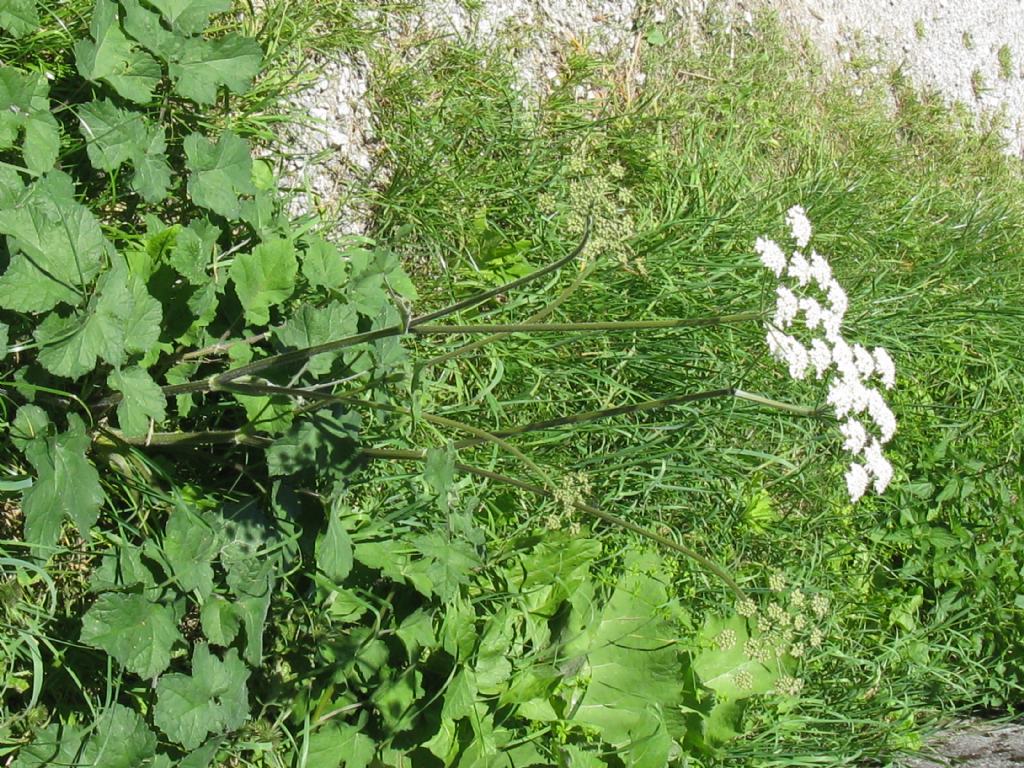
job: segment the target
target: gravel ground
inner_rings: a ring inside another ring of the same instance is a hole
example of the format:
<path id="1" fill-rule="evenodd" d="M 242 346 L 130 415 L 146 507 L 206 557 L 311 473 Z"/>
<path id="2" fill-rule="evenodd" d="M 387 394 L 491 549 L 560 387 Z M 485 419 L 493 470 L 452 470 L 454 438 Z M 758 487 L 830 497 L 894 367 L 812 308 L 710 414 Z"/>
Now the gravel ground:
<path id="1" fill-rule="evenodd" d="M 950 103 L 959 101 L 977 115 L 1001 114 L 1006 118 L 1003 134 L 1009 152 L 1024 159 L 1024 0 L 725 0 L 726 17 L 743 26 L 755 10 L 766 7 L 777 12 L 794 37 L 810 40 L 833 73 L 847 71 L 855 77 L 884 77 L 896 67 L 921 88 L 936 90 Z M 540 92 L 557 78 L 557 68 L 567 44 L 584 44 L 597 53 L 628 57 L 636 40 L 635 23 L 640 12 L 659 13 L 653 6 L 635 0 L 482 0 L 471 14 L 459 0 L 426 0 L 421 9 L 411 14 L 377 13 L 387 31 L 381 42 L 393 45 L 423 33 L 488 44 L 500 37 L 513 42 L 524 98 Z M 293 213 L 319 209 L 338 222 L 339 233 L 363 233 L 367 218 L 350 191 L 386 179 L 388 171 L 374 163 L 374 134 L 366 97 L 373 74 L 366 57 L 341 54 L 319 63 L 322 73 L 313 87 L 298 98 L 296 105 L 313 119 L 311 126 L 282 135 L 283 148 L 290 157 L 283 173 L 285 184 L 305 191 L 295 199 Z M 705 11 L 709 0 L 688 0 L 662 5 L 660 12 L 691 16 Z M 845 66 L 866 57 L 875 62 L 866 71 Z"/>
<path id="2" fill-rule="evenodd" d="M 930 745 L 930 749 L 936 756 L 931 759 L 921 757 L 909 758 L 903 764 L 903 768 L 942 768 L 946 766 L 957 766 L 961 768 L 1011 768 L 1024 766 L 1024 726 L 1014 725 L 991 726 L 975 723 L 963 725 L 940 736 Z"/>
<path id="3" fill-rule="evenodd" d="M 1024 159 L 1024 0 L 765 0 L 749 2 L 776 10 L 787 28 L 807 36 L 834 72 L 863 54 L 878 61 L 873 73 L 882 76 L 897 67 L 919 88 L 937 91 L 950 103 L 959 101 L 977 115 L 1002 113 L 1007 118 L 1002 134 L 1008 145 L 1008 152 Z"/>

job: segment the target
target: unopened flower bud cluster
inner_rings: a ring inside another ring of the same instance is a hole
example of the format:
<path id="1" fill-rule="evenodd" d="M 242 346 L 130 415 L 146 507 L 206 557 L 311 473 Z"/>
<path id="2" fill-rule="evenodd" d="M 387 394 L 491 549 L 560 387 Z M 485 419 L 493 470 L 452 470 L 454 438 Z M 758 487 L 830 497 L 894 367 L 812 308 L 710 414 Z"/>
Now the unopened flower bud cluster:
<path id="1" fill-rule="evenodd" d="M 760 610 L 752 598 L 743 598 L 736 603 L 737 614 L 752 621 L 757 631 L 745 640 L 743 650 L 747 658 L 767 666 L 777 664 L 786 656 L 798 660 L 804 659 L 822 646 L 826 638 L 824 627 L 832 610 L 828 598 L 820 593 L 810 593 L 801 589 L 788 590 L 783 573 L 775 572 L 769 575 L 769 587 L 775 598 Z M 803 685 L 803 679 L 783 675 L 776 681 L 775 692 L 790 696 L 798 696 Z M 738 640 L 733 630 L 725 629 L 715 639 L 715 645 L 722 651 Z M 743 688 L 737 676 L 736 684 Z"/>
<path id="2" fill-rule="evenodd" d="M 830 374 L 828 401 L 839 420 L 845 448 L 854 457 L 845 476 L 851 501 L 858 501 L 872 484 L 876 493 L 882 493 L 891 481 L 893 470 L 881 449 L 895 434 L 897 420 L 879 390 L 867 384 L 874 378 L 887 390 L 895 385 L 895 365 L 888 352 L 880 346 L 870 350 L 859 344 L 849 344 L 842 334 L 842 323 L 848 307 L 848 296 L 833 275 L 828 261 L 814 250 L 808 256 L 802 251 L 811 241 L 812 227 L 802 207 L 795 206 L 787 212 L 786 220 L 797 249 L 788 256 L 777 243 L 767 238 L 757 238 L 755 248 L 763 265 L 778 278 L 775 313 L 767 331 L 766 342 L 773 357 L 786 364 L 792 378 L 803 381 L 812 370 L 819 381 Z M 812 336 L 806 343 L 792 333 L 802 314 L 803 336 Z"/>

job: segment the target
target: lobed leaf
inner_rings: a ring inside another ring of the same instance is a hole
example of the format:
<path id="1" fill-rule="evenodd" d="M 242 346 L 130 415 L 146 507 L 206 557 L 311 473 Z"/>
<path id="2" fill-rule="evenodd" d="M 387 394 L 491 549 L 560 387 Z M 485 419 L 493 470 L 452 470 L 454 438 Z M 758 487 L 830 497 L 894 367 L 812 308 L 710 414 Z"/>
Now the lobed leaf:
<path id="1" fill-rule="evenodd" d="M 248 692 L 246 684 L 250 673 L 234 648 L 228 651 L 223 661 L 211 654 L 207 644 L 196 644 L 193 655 L 191 675 L 173 673 L 162 676 L 157 686 L 157 701 L 153 714 L 154 722 L 169 738 L 187 749 L 196 749 L 208 735 L 238 729 L 249 716 Z"/>
<path id="2" fill-rule="evenodd" d="M 287 300 L 293 294 L 298 267 L 293 243 L 285 238 L 259 244 L 251 253 L 239 254 L 228 272 L 234 284 L 236 292 L 245 312 L 246 321 L 255 325 L 266 325 L 269 321 L 269 308 Z"/>
<path id="3" fill-rule="evenodd" d="M 174 30 L 184 35 L 193 35 L 201 33 L 205 28 L 211 14 L 222 13 L 230 9 L 230 0 L 151 0 L 151 4 L 161 12 L 161 14 Z"/>
<path id="4" fill-rule="evenodd" d="M 125 370 L 117 369 L 112 370 L 108 377 L 107 384 L 113 390 L 122 394 L 122 398 L 117 407 L 118 421 L 122 431 L 128 437 L 143 437 L 150 431 L 151 425 L 156 426 L 162 423 L 166 416 L 166 399 L 159 386 L 143 368 L 137 366 Z"/>
<path id="5" fill-rule="evenodd" d="M 262 63 L 262 52 L 255 40 L 230 33 L 223 37 L 211 40 L 197 37 L 184 40 L 169 65 L 169 74 L 175 82 L 174 87 L 179 94 L 200 104 L 211 104 L 215 102 L 219 87 L 226 86 L 232 93 L 241 94 L 248 90 L 254 77 L 259 73 Z"/>
<path id="6" fill-rule="evenodd" d="M 64 518 L 68 516 L 76 525 L 83 538 L 88 539 L 90 530 L 97 520 L 99 510 L 104 498 L 97 471 L 85 455 L 91 441 L 80 416 L 71 413 L 68 417 L 68 430 L 62 434 L 32 439 L 24 444 L 25 457 L 38 474 L 31 488 L 24 492 L 22 504 L 25 520 L 25 540 L 37 548 L 50 549 L 57 543 Z"/>
<path id="7" fill-rule="evenodd" d="M 61 172 L 53 171 L 20 192 L 12 207 L 0 209 L 0 234 L 6 235 L 12 252 L 9 266 L 0 279 L 0 306 L 15 311 L 45 313 L 61 303 L 76 306 L 83 301 L 86 287 L 99 273 L 103 257 L 114 250 L 102 233 L 99 222 L 88 209 L 74 199 L 71 178 Z"/>
<path id="8" fill-rule="evenodd" d="M 31 33 L 38 29 L 40 21 L 35 0 L 0 0 L 0 27 L 6 30 L 15 38 L 22 37 Z"/>
<path id="9" fill-rule="evenodd" d="M 158 62 L 146 52 L 140 50 L 122 33 L 117 5 L 111 0 L 96 0 L 90 25 L 91 40 L 79 40 L 74 47 L 75 61 L 80 74 L 92 82 L 105 81 L 123 97 L 144 105 L 152 100 L 154 90 L 162 77 L 162 71 Z"/>
<path id="10" fill-rule="evenodd" d="M 230 219 L 237 219 L 241 210 L 238 196 L 257 192 L 251 180 L 252 163 L 248 143 L 231 132 L 224 132 L 215 145 L 201 134 L 193 133 L 185 138 L 184 145 L 187 160 L 186 164 L 190 172 L 187 184 L 188 194 L 194 203 Z"/>
<path id="11" fill-rule="evenodd" d="M 165 671 L 169 664 L 172 647 L 183 639 L 178 629 L 174 612 L 170 606 L 154 602 L 141 594 L 110 593 L 102 594 L 83 616 L 80 641 L 88 645 L 105 651 L 129 671 L 145 679 L 153 679 Z"/>

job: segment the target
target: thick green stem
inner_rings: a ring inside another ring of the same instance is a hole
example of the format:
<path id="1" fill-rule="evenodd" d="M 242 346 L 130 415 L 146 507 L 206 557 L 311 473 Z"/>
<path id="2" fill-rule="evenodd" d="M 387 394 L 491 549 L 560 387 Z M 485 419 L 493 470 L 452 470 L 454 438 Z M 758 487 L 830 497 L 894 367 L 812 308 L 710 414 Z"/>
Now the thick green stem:
<path id="1" fill-rule="evenodd" d="M 272 440 L 266 437 L 251 434 L 236 430 L 215 430 L 200 432 L 153 433 L 143 437 L 129 437 L 114 429 L 103 430 L 112 438 L 111 443 L 117 442 L 131 445 L 173 448 L 183 448 L 201 445 L 222 445 L 226 444 L 247 445 L 259 447 L 268 445 Z"/>
<path id="2" fill-rule="evenodd" d="M 806 416 L 811 417 L 822 416 L 828 413 L 828 409 L 810 407 L 795 405 L 776 400 L 763 396 L 737 389 L 734 389 L 732 393 L 734 397 L 767 406 L 790 413 L 801 416 Z"/>
<path id="3" fill-rule="evenodd" d="M 706 327 L 757 320 L 763 316 L 756 311 L 731 315 L 696 318 L 688 318 L 665 320 L 545 323 L 476 324 L 456 325 L 423 325 L 410 329 L 411 333 L 417 335 L 495 334 L 558 332 L 568 333 L 583 332 L 613 332 Z"/>
<path id="4" fill-rule="evenodd" d="M 266 383 L 229 382 L 223 386 L 225 390 L 246 394 L 268 396 L 279 395 L 316 401 L 319 404 L 338 403 L 355 407 L 366 407 L 376 410 L 413 416 L 412 411 L 399 406 L 310 391 L 297 388 L 282 387 Z M 490 432 L 452 419 L 428 413 L 420 413 L 420 418 L 429 423 L 464 432 L 474 436 L 477 443 L 491 443 L 510 454 L 519 460 L 542 480 L 550 485 L 554 485 L 548 473 L 517 448 Z"/>
<path id="5" fill-rule="evenodd" d="M 731 387 L 656 399 L 605 409 L 584 412 L 558 418 L 534 422 L 501 430 L 492 431 L 492 434 L 502 438 L 525 433 L 549 430 L 557 428 L 650 410 L 658 409 L 698 401 L 730 396 L 734 393 Z M 477 444 L 475 440 L 464 440 L 455 443 L 457 449 Z"/>
<path id="6" fill-rule="evenodd" d="M 725 569 L 705 556 L 686 546 L 637 524 L 588 504 L 577 502 L 570 502 L 572 507 L 612 525 L 628 530 L 687 557 L 705 568 L 716 576 L 732 590 L 739 599 L 745 597 L 745 593 Z M 459 462 L 455 465 L 458 470 L 518 488 L 546 498 L 555 498 L 553 493 L 539 486 L 478 467 Z M 424 461 L 426 457 L 424 452 L 393 449 L 362 448 L 360 452 L 368 457 L 401 460 Z"/>
<path id="7" fill-rule="evenodd" d="M 511 334 L 496 334 L 464 345 L 416 364 L 416 375 L 425 369 L 477 350 L 487 345 L 506 337 Z M 563 289 L 561 293 L 547 305 L 527 318 L 526 323 L 534 323 L 539 322 L 550 315 L 574 293 L 593 270 L 595 264 L 591 263 L 584 269 L 579 272 L 570 285 Z"/>

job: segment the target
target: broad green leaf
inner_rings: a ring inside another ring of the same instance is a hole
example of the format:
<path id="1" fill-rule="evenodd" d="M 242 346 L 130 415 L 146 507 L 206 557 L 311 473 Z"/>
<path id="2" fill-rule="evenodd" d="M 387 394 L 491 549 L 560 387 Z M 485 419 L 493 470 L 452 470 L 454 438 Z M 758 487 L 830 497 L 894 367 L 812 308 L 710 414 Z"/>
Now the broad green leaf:
<path id="1" fill-rule="evenodd" d="M 87 143 L 87 154 L 94 168 L 107 171 L 113 171 L 138 153 L 146 132 L 143 117 L 139 113 L 121 109 L 108 99 L 86 103 L 77 109 L 81 132 Z"/>
<path id="2" fill-rule="evenodd" d="M 544 616 L 552 615 L 565 600 L 575 593 L 588 578 L 592 564 L 600 557 L 602 550 L 601 543 L 593 538 L 550 536 L 535 546 L 532 552 L 520 556 L 522 578 L 518 585 L 519 592 L 531 612 Z"/>
<path id="3" fill-rule="evenodd" d="M 444 514 L 448 514 L 450 508 L 449 496 L 454 485 L 455 473 L 455 452 L 452 444 L 448 443 L 444 448 L 431 448 L 427 450 L 423 475 L 426 483 L 433 495 L 437 500 L 440 511 Z"/>
<path id="4" fill-rule="evenodd" d="M 317 567 L 330 579 L 337 585 L 342 585 L 352 568 L 353 562 L 352 542 L 336 509 L 331 509 L 329 513 L 327 530 L 318 537 L 315 550 Z"/>
<path id="5" fill-rule="evenodd" d="M 220 532 L 225 543 L 220 550 L 220 561 L 227 573 L 227 585 L 237 599 L 234 604 L 245 628 L 246 636 L 245 659 L 255 667 L 261 663 L 263 640 L 263 629 L 275 580 L 280 554 L 275 547 L 278 537 L 268 516 L 254 498 L 246 501 L 225 506 L 217 514 L 220 519 L 212 526 Z"/>
<path id="6" fill-rule="evenodd" d="M 7 30 L 15 39 L 35 31 L 39 26 L 39 18 L 36 6 L 35 0 L 0 0 L 0 28 Z"/>
<path id="7" fill-rule="evenodd" d="M 215 227 L 206 219 L 198 219 L 190 222 L 188 226 L 179 232 L 173 249 L 169 258 L 169 264 L 191 284 L 199 286 L 210 284 L 207 269 L 211 263 L 214 250 L 221 233 L 219 229 Z"/>
<path id="8" fill-rule="evenodd" d="M 0 306 L 11 310 L 36 313 L 48 311 L 61 302 L 74 306 L 83 302 L 86 286 L 97 276 L 104 256 L 112 252 L 112 248 L 102 233 L 98 220 L 69 194 L 71 181 L 64 173 L 52 172 L 23 190 L 13 207 L 0 210 L 0 233 L 7 235 L 13 253 L 7 271 L 0 278 Z"/>
<path id="9" fill-rule="evenodd" d="M 203 631 L 210 644 L 226 647 L 231 644 L 237 635 L 241 625 L 239 615 L 233 604 L 218 595 L 211 595 L 208 600 L 204 603 L 200 612 L 200 620 Z"/>
<path id="10" fill-rule="evenodd" d="M 677 631 L 663 616 L 672 606 L 662 579 L 648 574 L 660 562 L 656 557 L 629 555 L 626 562 L 627 573 L 620 579 L 596 626 L 592 628 L 589 639 L 579 638 L 588 645 L 586 659 L 590 674 L 587 689 L 573 719 L 598 727 L 603 739 L 623 751 L 626 762 L 639 768 L 660 768 L 666 764 L 671 743 L 670 732 L 678 736 L 685 726 L 679 714 L 683 699 L 685 662 L 676 642 Z"/>
<path id="11" fill-rule="evenodd" d="M 97 471 L 85 456 L 91 440 L 80 417 L 71 413 L 68 417 L 68 430 L 61 434 L 31 441 L 24 446 L 25 457 L 36 471 L 37 477 L 32 487 L 24 493 L 22 505 L 25 519 L 25 541 L 44 549 L 52 548 L 57 542 L 64 517 L 70 517 L 84 539 L 88 540 L 90 530 L 95 523 L 104 498 Z"/>
<path id="12" fill-rule="evenodd" d="M 26 166 L 30 170 L 41 173 L 52 169 L 59 151 L 59 132 L 58 123 L 51 112 L 48 95 L 49 85 L 44 75 L 40 72 L 24 73 L 11 67 L 0 67 L 0 148 L 10 148 L 14 146 L 19 133 L 23 133 L 22 152 Z"/>
<path id="13" fill-rule="evenodd" d="M 144 593 L 156 587 L 157 583 L 150 569 L 142 560 L 142 548 L 128 545 L 118 539 L 114 546 L 102 553 L 98 567 L 93 572 L 89 581 L 90 589 L 95 592 L 118 591 L 128 589 L 134 592 L 140 587 Z"/>
<path id="14" fill-rule="evenodd" d="M 9 768 L 47 768 L 51 766 L 75 766 L 82 743 L 82 734 L 75 726 L 52 723 L 36 732 L 33 741 L 19 750 L 18 756 Z"/>
<path id="15" fill-rule="evenodd" d="M 457 721 L 474 713 L 478 694 L 477 682 L 473 670 L 463 667 L 445 688 L 444 699 L 441 715 L 443 720 Z"/>
<path id="16" fill-rule="evenodd" d="M 206 26 L 210 15 L 227 11 L 231 5 L 230 0 L 152 0 L 152 5 L 158 9 L 173 29 L 185 35 L 194 35 L 203 32 Z"/>
<path id="17" fill-rule="evenodd" d="M 213 737 L 197 749 L 192 751 L 178 762 L 174 768 L 209 768 L 217 753 L 223 740 L 223 737 Z"/>
<path id="18" fill-rule="evenodd" d="M 217 537 L 213 530 L 201 519 L 186 507 L 178 507 L 171 512 L 166 525 L 163 549 L 175 578 L 183 590 L 188 591 L 196 590 L 204 600 L 212 594 L 214 574 L 212 564 L 218 549 Z"/>
<path id="19" fill-rule="evenodd" d="M 423 558 L 414 561 L 406 573 L 421 592 L 425 585 L 412 578 L 414 574 L 423 574 L 429 584 L 429 592 L 435 594 L 447 603 L 459 593 L 459 587 L 470 583 L 473 570 L 481 565 L 480 557 L 472 546 L 464 541 L 451 539 L 439 530 L 413 538 L 412 544 Z"/>
<path id="20" fill-rule="evenodd" d="M 742 699 L 757 694 L 767 693 L 772 687 L 779 674 L 778 664 L 774 670 L 747 655 L 747 640 L 753 636 L 748 632 L 746 619 L 735 615 L 727 619 L 712 616 L 706 620 L 698 639 L 705 648 L 693 660 L 693 669 L 703 685 L 724 697 L 734 700 Z"/>
<path id="21" fill-rule="evenodd" d="M 18 408 L 14 421 L 10 429 L 10 438 L 13 445 L 20 451 L 24 452 L 28 444 L 37 439 L 45 437 L 49 434 L 50 419 L 44 410 L 35 404 L 25 404 Z"/>
<path id="22" fill-rule="evenodd" d="M 450 655 L 458 661 L 463 661 L 470 658 L 478 638 L 476 627 L 476 614 L 471 604 L 465 599 L 460 597 L 451 602 L 445 609 L 441 631 L 442 648 Z"/>
<path id="23" fill-rule="evenodd" d="M 348 266 L 337 247 L 320 237 L 316 236 L 309 239 L 307 247 L 302 256 L 302 274 L 312 287 L 322 287 L 331 290 L 340 289 L 346 283 L 348 272 Z"/>
<path id="24" fill-rule="evenodd" d="M 158 84 L 162 75 L 161 66 L 148 53 L 139 50 L 122 34 L 117 5 L 110 0 L 96 0 L 90 25 L 91 40 L 79 40 L 74 47 L 76 66 L 83 77 L 94 82 L 102 80 L 108 83 L 123 97 L 138 103 L 147 103 L 151 101 L 154 89 Z"/>
<path id="25" fill-rule="evenodd" d="M 358 727 L 331 719 L 309 736 L 306 748 L 306 768 L 366 768 L 373 759 L 375 751 L 375 743 L 370 737 L 362 733 Z"/>
<path id="26" fill-rule="evenodd" d="M 233 648 L 228 651 L 223 661 L 210 654 L 207 644 L 196 644 L 193 655 L 191 676 L 175 673 L 162 675 L 157 686 L 157 701 L 153 715 L 154 722 L 171 739 L 187 749 L 196 749 L 210 733 L 221 733 L 239 728 L 245 721 L 249 713 L 247 682 L 250 672 Z"/>
<path id="27" fill-rule="evenodd" d="M 160 303 L 149 294 L 144 281 L 130 272 L 125 261 L 118 257 L 110 271 L 103 275 L 97 285 L 97 313 L 118 319 L 123 326 L 124 354 L 147 353 L 157 342 L 161 333 L 162 311 Z M 119 365 L 125 358 L 115 354 L 106 354 L 103 358 L 113 365 Z"/>
<path id="28" fill-rule="evenodd" d="M 251 253 L 238 254 L 229 272 L 245 314 L 246 321 L 254 325 L 266 325 L 269 321 L 269 308 L 287 300 L 293 294 L 298 266 L 296 259 L 294 246 L 289 240 L 281 239 L 256 246 Z"/>
<path id="29" fill-rule="evenodd" d="M 236 393 L 232 396 L 244 408 L 249 427 L 257 431 L 272 435 L 280 434 L 291 427 L 294 416 L 294 408 L 291 400 L 285 397 L 277 396 L 244 395 Z"/>
<path id="30" fill-rule="evenodd" d="M 395 632 L 405 647 L 408 658 L 412 660 L 416 658 L 421 649 L 435 647 L 437 643 L 434 633 L 433 624 L 433 613 L 421 608 L 404 618 Z"/>
<path id="31" fill-rule="evenodd" d="M 561 748 L 569 758 L 568 764 L 575 768 L 606 768 L 607 764 L 600 758 L 596 752 L 586 750 L 578 745 L 567 744 Z"/>
<path id="32" fill-rule="evenodd" d="M 114 703 L 97 718 L 94 731 L 87 744 L 83 755 L 87 764 L 109 768 L 138 768 L 149 765 L 155 756 L 156 737 L 137 712 L 119 704 Z"/>
<path id="33" fill-rule="evenodd" d="M 135 169 L 131 186 L 149 202 L 154 203 L 163 200 L 171 183 L 171 170 L 165 154 L 166 144 L 163 126 L 148 124 L 140 114 L 118 108 L 111 100 L 93 101 L 81 107 L 78 113 L 82 133 L 87 141 L 87 152 L 93 167 L 111 172 L 129 160 Z"/>
<path id="34" fill-rule="evenodd" d="M 259 73 L 262 61 L 262 52 L 255 40 L 230 33 L 217 39 L 193 38 L 184 41 L 176 58 L 169 63 L 169 72 L 175 83 L 175 89 L 179 94 L 200 104 L 211 104 L 216 101 L 218 87 L 225 86 L 234 93 L 241 94 L 248 90 L 254 77 Z"/>
<path id="35" fill-rule="evenodd" d="M 121 365 L 129 354 L 148 351 L 159 337 L 162 312 L 159 303 L 149 295 L 142 280 L 130 274 L 126 262 L 118 257 L 112 269 L 101 277 L 97 284 L 97 295 L 83 315 L 63 317 L 55 313 L 48 315 L 37 328 L 34 335 L 40 346 L 38 361 L 54 375 L 77 378 L 92 370 L 100 358 L 112 365 Z M 136 416 L 138 411 L 129 411 L 130 416 Z"/>
<path id="36" fill-rule="evenodd" d="M 281 326 L 273 333 L 284 346 L 298 349 L 302 349 L 345 338 L 358 333 L 358 315 L 351 305 L 338 302 L 332 302 L 324 307 L 315 307 L 305 303 Z M 310 358 L 307 365 L 309 372 L 314 375 L 320 375 L 329 372 L 333 362 L 343 351 L 320 353 Z"/>
<path id="37" fill-rule="evenodd" d="M 172 184 L 172 172 L 166 156 L 166 140 L 163 126 L 148 126 L 146 136 L 140 146 L 139 152 L 133 156 L 132 160 L 135 170 L 131 183 L 133 188 L 148 203 L 156 203 L 165 199 Z"/>
<path id="38" fill-rule="evenodd" d="M 120 0 L 124 11 L 124 31 L 144 47 L 165 61 L 171 61 L 178 57 L 186 39 L 164 27 L 159 14 L 141 6 L 138 0 Z"/>
<path id="39" fill-rule="evenodd" d="M 193 133 L 185 138 L 184 143 L 188 168 L 190 172 L 187 184 L 188 195 L 196 205 L 206 208 L 229 219 L 237 219 L 240 213 L 239 195 L 254 194 L 256 190 L 251 180 L 251 158 L 248 143 L 231 132 L 224 132 L 215 145 L 201 134 Z"/>
<path id="40" fill-rule="evenodd" d="M 131 438 L 145 436 L 150 430 L 152 421 L 158 427 L 166 417 L 166 398 L 159 386 L 143 368 L 133 367 L 125 370 L 115 369 L 109 374 L 107 384 L 113 390 L 122 394 L 122 398 L 117 407 L 118 422 L 124 435 Z"/>
<path id="41" fill-rule="evenodd" d="M 172 608 L 152 601 L 140 594 L 110 593 L 102 594 L 83 616 L 80 640 L 88 645 L 105 651 L 129 671 L 145 679 L 154 678 L 164 672 L 170 663 L 171 648 L 182 639 Z"/>
<path id="42" fill-rule="evenodd" d="M 373 694 L 371 699 L 387 730 L 393 733 L 408 730 L 416 724 L 415 711 L 415 704 L 423 695 L 424 691 L 421 684 L 423 674 L 417 667 L 413 666 L 383 683 Z"/>
<path id="43" fill-rule="evenodd" d="M 91 313 L 83 317 L 72 316 L 64 317 L 51 312 L 35 330 L 34 336 L 39 345 L 38 362 L 53 375 L 76 379 L 93 370 L 100 356 L 120 357 L 118 349 L 123 349 L 123 325 L 105 314 Z"/>

